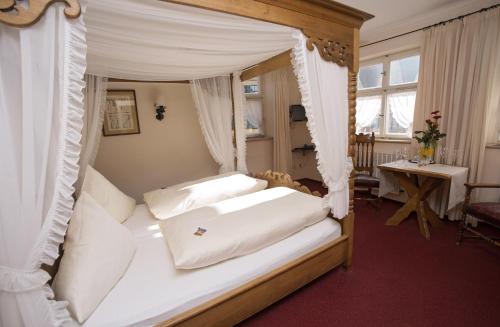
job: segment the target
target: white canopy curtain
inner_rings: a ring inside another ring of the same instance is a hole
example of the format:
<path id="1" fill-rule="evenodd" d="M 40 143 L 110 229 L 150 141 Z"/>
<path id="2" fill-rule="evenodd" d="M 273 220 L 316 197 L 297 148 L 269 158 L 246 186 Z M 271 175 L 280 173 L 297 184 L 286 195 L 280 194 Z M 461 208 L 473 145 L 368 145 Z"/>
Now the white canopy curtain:
<path id="1" fill-rule="evenodd" d="M 305 108 L 308 120 L 307 124 L 313 141 L 316 147 L 318 164 L 318 169 L 329 191 L 325 198 L 325 207 L 331 208 L 333 215 L 338 218 L 343 218 L 348 214 L 349 194 L 348 179 L 353 168 L 352 159 L 347 156 L 348 146 L 348 90 L 347 69 L 322 59 L 317 49 L 309 51 L 306 46 L 306 38 L 302 33 L 298 32 L 294 34 L 298 41 L 292 52 L 292 61 L 302 97 L 302 103 Z"/>
<path id="2" fill-rule="evenodd" d="M 40 268 L 42 264 L 52 265 L 58 254 L 58 248 L 64 237 L 68 220 L 72 212 L 74 184 L 77 179 L 83 109 L 83 76 L 85 69 L 85 30 L 82 18 L 69 20 L 63 14 L 64 4 L 58 4 L 50 7 L 39 21 L 29 28 L 17 29 L 2 25 L 0 29 L 0 148 L 2 155 L 0 165 L 0 326 L 58 326 L 71 321 L 65 303 L 52 300 L 53 294 L 47 282 L 50 278 L 49 274 Z"/>
<path id="3" fill-rule="evenodd" d="M 85 19 L 88 26 L 88 66 L 87 73 L 99 76 L 138 80 L 189 80 L 228 75 L 233 72 L 249 67 L 273 56 L 288 50 L 295 45 L 295 41 L 292 37 L 293 28 L 232 15 L 155 0 L 90 0 Z M 133 28 L 124 28 L 133 22 Z"/>
<path id="4" fill-rule="evenodd" d="M 79 177 L 76 188 L 78 193 L 82 185 L 87 165 L 93 165 L 95 161 L 102 135 L 102 129 L 104 117 L 107 86 L 107 79 L 108 78 L 85 74 L 84 105 L 83 125 L 81 142 L 82 148 L 79 163 L 80 168 L 79 173 Z"/>
<path id="5" fill-rule="evenodd" d="M 421 130 L 433 110 L 441 110 L 441 130 L 447 134 L 441 144 L 447 147 L 449 153 L 457 149 L 457 164 L 469 167 L 469 181 L 474 182 L 481 181 L 486 142 L 494 142 L 494 134 L 491 130 L 499 118 L 500 98 L 500 7 L 472 15 L 426 31 L 421 55 L 420 78 L 417 94 L 414 122 L 414 130 Z M 452 163 L 450 154 L 447 159 L 448 164 Z"/>
<path id="6" fill-rule="evenodd" d="M 236 169 L 242 173 L 248 173 L 246 162 L 246 140 L 245 117 L 245 108 L 247 104 L 243 89 L 243 85 L 240 78 L 241 72 L 234 72 L 232 80 L 232 91 L 234 110 L 234 125 L 236 144 L 236 151 L 237 165 Z"/>
<path id="7" fill-rule="evenodd" d="M 232 135 L 232 116 L 231 84 L 229 76 L 221 76 L 212 78 L 190 81 L 191 89 L 204 138 L 210 152 L 215 161 L 220 165 L 219 173 L 223 173 L 230 172 L 235 170 L 234 161 L 234 151 Z"/>

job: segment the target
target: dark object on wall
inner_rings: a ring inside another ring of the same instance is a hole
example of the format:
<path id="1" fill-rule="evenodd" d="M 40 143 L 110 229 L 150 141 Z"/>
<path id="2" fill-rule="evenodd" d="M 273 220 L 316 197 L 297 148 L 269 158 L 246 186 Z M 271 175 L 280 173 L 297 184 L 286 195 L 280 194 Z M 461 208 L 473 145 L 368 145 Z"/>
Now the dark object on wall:
<path id="1" fill-rule="evenodd" d="M 303 146 L 294 148 L 293 147 L 292 152 L 297 152 L 301 151 L 303 156 L 305 156 L 307 150 L 308 151 L 314 151 L 315 149 L 315 145 L 313 144 L 304 144 Z"/>
<path id="2" fill-rule="evenodd" d="M 294 122 L 297 121 L 307 121 L 307 118 L 305 113 L 305 109 L 302 105 L 298 104 L 294 104 L 289 107 L 290 119 L 290 120 Z"/>
<path id="3" fill-rule="evenodd" d="M 135 93 L 135 90 L 108 90 L 106 97 L 106 108 L 103 125 L 103 135 L 106 136 L 136 134 L 140 134 L 140 131 Z"/>
<path id="4" fill-rule="evenodd" d="M 160 121 L 164 119 L 164 117 L 166 106 L 164 105 L 159 104 L 155 104 L 156 118 L 156 119 Z"/>

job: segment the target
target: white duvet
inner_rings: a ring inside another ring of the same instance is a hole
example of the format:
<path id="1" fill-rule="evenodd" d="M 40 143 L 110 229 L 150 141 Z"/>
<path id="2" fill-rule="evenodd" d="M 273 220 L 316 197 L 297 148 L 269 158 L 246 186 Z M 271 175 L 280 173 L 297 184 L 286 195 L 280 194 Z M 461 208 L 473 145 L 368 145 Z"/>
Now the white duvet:
<path id="1" fill-rule="evenodd" d="M 321 198 L 306 194 L 284 187 L 278 187 L 226 200 L 193 210 L 164 221 L 160 223 L 162 232 L 173 257 L 177 269 L 191 269 L 211 265 L 232 258 L 248 254 L 280 241 L 310 225 L 314 224 L 326 218 L 329 210 L 323 209 Z"/>
<path id="2" fill-rule="evenodd" d="M 167 219 L 185 212 L 210 204 L 231 198 L 263 190 L 267 187 L 267 181 L 254 178 L 235 172 L 223 174 L 209 177 L 176 185 L 162 189 L 155 190 L 144 194 L 144 200 L 154 217 L 161 220 Z"/>

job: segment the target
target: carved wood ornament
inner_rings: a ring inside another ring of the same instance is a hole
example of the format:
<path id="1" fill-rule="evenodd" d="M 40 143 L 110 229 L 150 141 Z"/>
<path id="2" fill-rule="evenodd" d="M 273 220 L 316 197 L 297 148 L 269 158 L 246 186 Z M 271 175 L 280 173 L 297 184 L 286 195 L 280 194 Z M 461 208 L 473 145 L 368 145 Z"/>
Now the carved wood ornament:
<path id="1" fill-rule="evenodd" d="M 309 51 L 313 51 L 315 46 L 317 48 L 320 55 L 326 61 L 331 61 L 341 66 L 351 66 L 352 62 L 352 57 L 350 49 L 348 44 L 343 43 L 313 35 L 307 35 L 308 37 L 306 45 Z"/>
<path id="2" fill-rule="evenodd" d="M 59 2 L 63 2 L 67 5 L 64 11 L 66 18 L 75 18 L 79 17 L 81 10 L 80 4 L 78 0 L 28 0 L 24 1 L 16 0 L 0 0 L 0 22 L 15 27 L 25 27 L 30 26 L 37 22 L 41 18 L 48 7 L 54 3 Z"/>
<path id="3" fill-rule="evenodd" d="M 291 188 L 304 193 L 316 196 L 321 197 L 321 194 L 317 191 L 312 191 L 306 186 L 298 182 L 293 180 L 289 174 L 269 170 L 264 173 L 253 174 L 249 174 L 250 176 L 268 181 L 268 188 L 281 187 L 279 186 Z"/>

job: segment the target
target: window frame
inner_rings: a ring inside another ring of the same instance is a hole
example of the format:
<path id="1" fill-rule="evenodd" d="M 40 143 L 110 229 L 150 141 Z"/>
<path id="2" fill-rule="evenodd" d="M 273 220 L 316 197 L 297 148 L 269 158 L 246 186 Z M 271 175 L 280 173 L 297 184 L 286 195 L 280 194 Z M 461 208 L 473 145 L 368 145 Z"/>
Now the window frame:
<path id="1" fill-rule="evenodd" d="M 376 138 L 381 139 L 411 140 L 411 136 L 407 134 L 397 133 L 389 133 L 385 130 L 388 123 L 389 115 L 389 111 L 387 98 L 389 94 L 399 93 L 411 91 L 417 92 L 418 82 L 394 85 L 390 86 L 390 65 L 391 61 L 414 56 L 420 56 L 420 48 L 415 48 L 409 50 L 388 54 L 370 59 L 361 61 L 360 63 L 360 67 L 370 66 L 377 64 L 382 64 L 383 66 L 382 86 L 378 87 L 363 89 L 358 89 L 357 94 L 358 98 L 370 96 L 382 96 L 381 109 L 382 114 L 379 114 L 379 133 L 375 133 Z M 421 57 L 418 65 L 420 70 Z M 358 74 L 358 81 L 359 79 L 359 72 Z"/>

